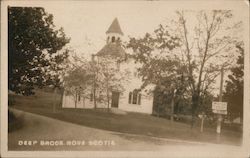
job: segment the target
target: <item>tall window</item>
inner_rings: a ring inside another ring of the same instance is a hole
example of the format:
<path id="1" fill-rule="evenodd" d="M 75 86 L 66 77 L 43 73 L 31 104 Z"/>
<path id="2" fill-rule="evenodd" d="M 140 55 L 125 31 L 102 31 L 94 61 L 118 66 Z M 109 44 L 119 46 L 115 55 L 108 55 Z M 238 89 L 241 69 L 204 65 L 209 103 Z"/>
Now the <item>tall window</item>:
<path id="1" fill-rule="evenodd" d="M 93 101 L 93 93 L 91 93 L 90 96 L 90 101 Z"/>
<path id="2" fill-rule="evenodd" d="M 133 94 L 132 104 L 137 104 L 137 100 L 138 92 L 136 91 L 134 91 Z"/>
<path id="3" fill-rule="evenodd" d="M 134 90 L 134 91 L 129 93 L 129 102 L 128 100 L 129 104 L 134 104 L 141 105 L 141 95 L 138 90 Z"/>
<path id="4" fill-rule="evenodd" d="M 78 102 L 82 101 L 81 100 L 81 96 L 79 92 L 78 94 Z"/>

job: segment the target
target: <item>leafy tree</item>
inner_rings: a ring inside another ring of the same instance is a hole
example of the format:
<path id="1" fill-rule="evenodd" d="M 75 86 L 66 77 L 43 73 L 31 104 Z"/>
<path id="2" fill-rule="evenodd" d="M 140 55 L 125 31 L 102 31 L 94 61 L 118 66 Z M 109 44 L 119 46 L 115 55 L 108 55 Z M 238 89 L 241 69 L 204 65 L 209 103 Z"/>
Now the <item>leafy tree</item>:
<path id="1" fill-rule="evenodd" d="M 233 53 L 234 45 L 237 39 L 232 33 L 233 29 L 238 28 L 241 23 L 237 25 L 229 25 L 230 19 L 233 17 L 231 11 L 225 10 L 215 10 L 211 11 L 201 11 L 197 12 L 181 11 L 176 12 L 177 19 L 173 19 L 169 24 L 165 26 L 161 25 L 153 34 L 146 33 L 145 37 L 137 39 L 131 37 L 128 47 L 133 48 L 135 58 L 138 62 L 142 63 L 142 67 L 139 71 L 144 80 L 145 84 L 150 83 L 154 83 L 157 85 L 162 82 L 166 83 L 168 91 L 177 90 L 180 85 L 184 86 L 185 94 L 190 96 L 192 104 L 192 121 L 191 125 L 193 126 L 201 102 L 202 96 L 206 96 L 207 93 L 212 90 L 212 86 L 220 72 L 221 66 L 225 67 L 231 64 L 232 61 L 235 60 Z M 185 82 L 181 82 L 181 84 L 175 83 L 178 80 L 178 76 L 183 76 Z M 165 76 L 168 76 L 168 84 L 166 81 Z"/>
<path id="2" fill-rule="evenodd" d="M 91 84 L 91 80 L 93 79 L 93 75 L 89 73 L 87 68 L 83 66 L 78 66 L 80 67 L 75 67 L 67 72 L 67 74 L 64 78 L 64 81 L 65 93 L 69 95 L 67 96 L 72 96 L 75 102 L 75 108 L 77 103 L 78 97 L 82 97 L 87 98 L 90 96 L 91 88 L 90 90 L 89 84 Z"/>
<path id="3" fill-rule="evenodd" d="M 100 98 L 107 104 L 107 108 L 110 109 L 111 98 L 113 90 L 114 91 L 118 92 L 122 92 L 124 91 L 124 87 L 123 87 L 127 81 L 130 73 L 125 69 L 120 68 L 120 66 L 119 65 L 123 63 L 113 57 L 100 57 L 102 58 L 98 59 L 98 64 L 99 70 L 97 76 L 99 82 L 98 90 L 102 92 L 100 93 L 105 95 L 102 95 L 107 97 Z"/>
<path id="4" fill-rule="evenodd" d="M 177 36 L 169 34 L 168 30 L 161 25 L 151 34 L 146 33 L 144 37 L 139 39 L 131 38 L 127 46 L 129 48 L 133 48 L 133 58 L 138 62 L 142 64 L 138 71 L 139 76 L 141 76 L 144 83 L 141 88 L 149 84 L 155 84 L 156 88 L 154 93 L 155 97 L 154 102 L 154 112 L 163 114 L 168 111 L 169 107 L 172 103 L 173 99 L 177 104 L 184 95 L 187 89 L 187 67 L 183 64 L 175 53 L 176 48 L 180 46 L 180 40 Z M 172 107 L 172 112 L 169 112 L 172 116 L 174 111 L 174 107 Z"/>
<path id="5" fill-rule="evenodd" d="M 67 92 L 76 100 L 79 93 L 87 99 L 90 93 L 93 97 L 94 107 L 96 109 L 98 104 L 103 104 L 103 103 L 107 105 L 107 109 L 109 109 L 111 101 L 112 91 L 116 91 L 121 92 L 125 90 L 123 86 L 125 82 L 127 82 L 128 76 L 129 78 L 129 73 L 127 69 L 120 69 L 119 65 L 123 62 L 117 58 L 110 56 L 93 56 L 92 61 L 87 61 L 82 57 L 75 55 L 71 64 L 74 67 L 66 73 L 68 74 L 64 78 L 64 82 L 65 82 L 64 86 Z"/>
<path id="6" fill-rule="evenodd" d="M 215 79 L 218 75 L 218 71 L 221 67 L 225 67 L 231 64 L 233 58 L 234 61 L 233 50 L 236 39 L 231 33 L 238 26 L 236 25 L 229 26 L 229 22 L 233 15 L 231 11 L 225 10 L 214 10 L 212 11 L 201 11 L 196 15 L 197 19 L 197 24 L 192 30 L 188 26 L 188 20 L 185 15 L 185 11 L 177 12 L 179 18 L 176 22 L 177 30 L 179 30 L 179 37 L 181 37 L 182 49 L 181 48 L 182 53 L 185 57 L 185 63 L 187 63 L 189 80 L 192 96 L 192 127 L 193 125 L 195 116 L 197 115 L 197 109 L 199 109 L 200 102 L 202 98 L 200 97 L 208 91 Z M 194 36 L 190 35 L 193 30 L 194 35 Z"/>
<path id="7" fill-rule="evenodd" d="M 69 42 L 69 38 L 66 37 L 64 32 L 62 28 L 56 29 L 53 22 L 53 15 L 45 12 L 44 8 L 35 7 L 9 7 L 8 10 L 8 80 L 8 89 L 17 93 L 25 95 L 29 95 L 33 94 L 34 86 L 42 87 L 46 85 L 53 85 L 57 88 L 59 86 L 61 73 L 64 68 L 62 64 L 68 56 L 69 50 L 63 48 Z"/>
<path id="8" fill-rule="evenodd" d="M 228 112 L 231 117 L 231 119 L 238 117 L 241 117 L 242 120 L 243 116 L 243 86 L 244 66 L 244 50 L 243 43 L 239 43 L 236 47 L 237 47 L 237 52 L 239 52 L 241 54 L 238 56 L 237 65 L 231 69 L 231 73 L 232 74 L 228 75 L 229 80 L 226 81 L 226 87 L 223 97 L 228 103 Z"/>

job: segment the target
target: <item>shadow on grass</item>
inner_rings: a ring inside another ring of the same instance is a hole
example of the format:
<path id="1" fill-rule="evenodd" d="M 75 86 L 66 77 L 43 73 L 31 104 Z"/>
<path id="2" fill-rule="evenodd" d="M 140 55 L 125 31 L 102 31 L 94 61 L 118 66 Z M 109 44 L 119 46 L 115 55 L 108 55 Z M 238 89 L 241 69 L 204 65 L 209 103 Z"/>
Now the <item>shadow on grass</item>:
<path id="1" fill-rule="evenodd" d="M 9 133 L 17 130 L 22 128 L 24 124 L 24 115 L 20 115 L 18 116 L 14 114 L 11 110 L 8 110 L 8 131 Z"/>

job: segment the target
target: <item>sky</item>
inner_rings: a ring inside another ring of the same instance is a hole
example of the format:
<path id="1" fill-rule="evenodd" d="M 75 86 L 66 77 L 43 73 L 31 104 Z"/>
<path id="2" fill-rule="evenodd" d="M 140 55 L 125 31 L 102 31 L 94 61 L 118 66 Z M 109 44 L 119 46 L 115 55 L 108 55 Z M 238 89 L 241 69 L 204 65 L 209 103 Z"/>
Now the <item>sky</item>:
<path id="1" fill-rule="evenodd" d="M 124 34 L 123 41 L 127 41 L 129 37 L 136 37 L 143 36 L 147 32 L 151 33 L 156 29 L 159 24 L 164 24 L 169 19 L 176 19 L 175 11 L 180 9 L 191 10 L 199 10 L 203 9 L 208 10 L 211 8 L 216 9 L 218 6 L 220 10 L 224 8 L 226 9 L 233 9 L 234 16 L 233 21 L 244 21 L 244 17 L 241 8 L 236 5 L 232 4 L 228 6 L 226 3 L 213 2 L 199 3 L 195 0 L 193 3 L 182 1 L 141 1 L 87 1 L 55 1 L 51 2 L 45 1 L 47 2 L 31 3 L 22 3 L 21 6 L 35 6 L 44 7 L 46 11 L 54 16 L 54 23 L 58 28 L 63 26 L 66 36 L 72 38 L 68 46 L 72 48 L 78 55 L 90 58 L 90 55 L 96 53 L 105 45 L 106 35 L 105 33 L 115 18 L 118 18 L 122 30 Z M 19 3 L 15 3 L 16 6 Z"/>
<path id="2" fill-rule="evenodd" d="M 59 3 L 55 5 L 48 3 L 43 3 L 42 5 L 48 13 L 53 14 L 54 18 L 54 22 L 57 27 L 63 27 L 65 32 L 67 36 L 71 38 L 69 46 L 73 48 L 77 54 L 82 55 L 86 57 L 90 57 L 90 55 L 99 51 L 105 44 L 106 35 L 105 33 L 112 22 L 116 17 L 118 18 L 121 28 L 124 34 L 123 41 L 128 41 L 128 37 L 136 37 L 145 35 L 146 31 L 147 32 L 151 33 L 159 26 L 157 25 L 166 23 L 167 19 L 176 19 L 175 11 L 181 8 L 173 7 L 173 4 L 165 2 L 156 2 L 150 1 L 146 2 L 140 1 L 132 2 L 118 1 L 107 1 L 103 2 L 93 1 L 94 2 L 86 1 L 74 1 L 71 3 Z M 243 19 L 239 11 L 234 9 L 234 17 L 235 21 Z M 199 8 L 192 7 L 192 10 L 199 10 Z"/>
<path id="3" fill-rule="evenodd" d="M 105 43 L 106 35 L 105 33 L 111 24 L 113 20 L 117 17 L 124 35 L 123 40 L 127 41 L 129 36 L 134 37 L 143 36 L 147 32 L 153 32 L 154 28 L 155 30 L 159 24 L 164 22 L 168 16 L 174 16 L 174 10 L 166 10 L 166 6 L 154 3 L 147 3 L 142 6 L 140 3 L 130 3 L 104 2 L 101 4 L 94 2 L 90 3 L 73 3 L 69 6 L 62 5 L 58 5 L 56 8 L 52 6 L 45 6 L 46 12 L 54 14 L 54 22 L 56 26 L 60 26 L 64 28 L 65 32 L 71 39 L 70 45 L 75 49 L 77 53 L 84 54 L 94 53 L 101 49 Z"/>

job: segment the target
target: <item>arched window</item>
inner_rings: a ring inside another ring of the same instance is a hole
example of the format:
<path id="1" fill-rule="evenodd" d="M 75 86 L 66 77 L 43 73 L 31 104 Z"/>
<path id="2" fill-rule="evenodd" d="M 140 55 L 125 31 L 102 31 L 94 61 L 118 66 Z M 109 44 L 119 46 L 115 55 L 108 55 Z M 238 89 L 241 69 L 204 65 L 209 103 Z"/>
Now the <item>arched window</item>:
<path id="1" fill-rule="evenodd" d="M 78 95 L 78 102 L 82 101 L 81 100 L 81 97 L 79 93 Z"/>
<path id="2" fill-rule="evenodd" d="M 132 104 L 137 104 L 137 100 L 138 92 L 136 91 L 133 92 L 133 97 Z"/>
<path id="3" fill-rule="evenodd" d="M 141 93 L 140 95 L 139 90 L 135 89 L 133 92 L 129 92 L 129 101 L 128 99 L 129 104 L 134 104 L 141 105 Z"/>
<path id="4" fill-rule="evenodd" d="M 108 43 L 110 39 L 110 38 L 108 35 L 107 40 Z"/>
<path id="5" fill-rule="evenodd" d="M 93 99 L 93 93 L 91 93 L 90 96 L 90 100 L 92 103 Z"/>
<path id="6" fill-rule="evenodd" d="M 115 37 L 113 35 L 111 41 L 112 39 L 112 43 L 116 42 L 115 41 Z"/>

